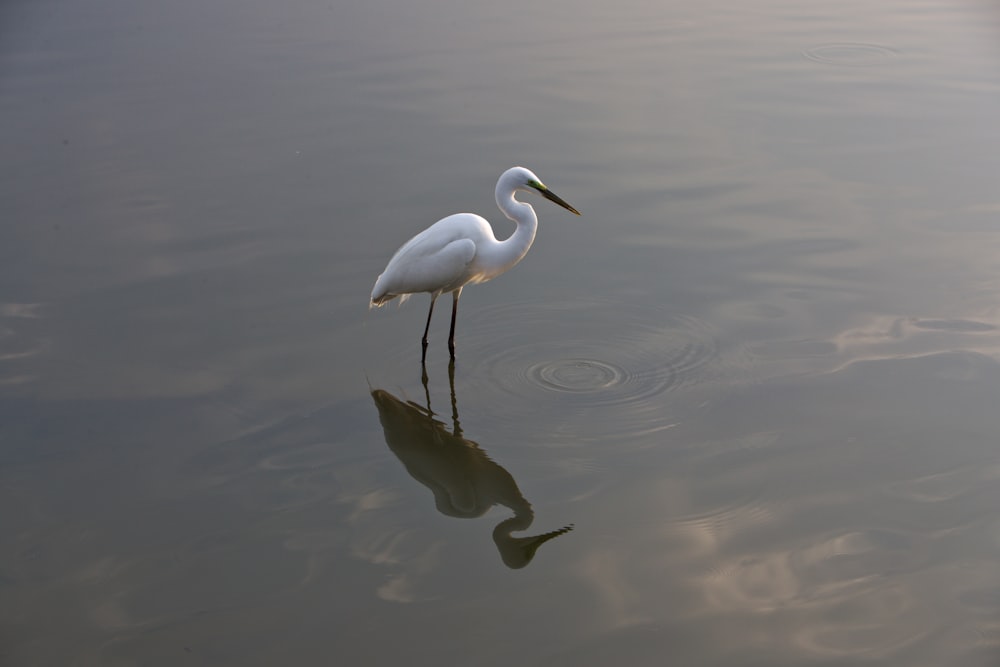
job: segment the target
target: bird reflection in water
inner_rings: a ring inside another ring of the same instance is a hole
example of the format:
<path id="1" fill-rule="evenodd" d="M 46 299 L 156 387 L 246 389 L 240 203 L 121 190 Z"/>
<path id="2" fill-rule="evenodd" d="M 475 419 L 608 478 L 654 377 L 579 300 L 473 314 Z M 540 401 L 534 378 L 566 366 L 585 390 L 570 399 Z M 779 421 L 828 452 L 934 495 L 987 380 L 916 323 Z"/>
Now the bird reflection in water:
<path id="1" fill-rule="evenodd" d="M 491 459 L 477 443 L 464 437 L 459 421 L 454 385 L 454 363 L 449 365 L 452 412 L 452 430 L 436 418 L 430 408 L 430 395 L 426 370 L 422 375 L 427 407 L 397 398 L 385 390 L 375 389 L 371 393 L 377 407 L 387 445 L 404 465 L 410 475 L 433 492 L 437 509 L 446 516 L 465 518 L 479 518 L 495 505 L 505 506 L 514 512 L 514 516 L 500 522 L 493 530 L 493 538 L 504 564 L 513 569 L 523 568 L 531 561 L 539 547 L 547 541 L 572 530 L 572 525 L 534 536 L 514 537 L 513 532 L 527 530 L 533 522 L 534 513 L 530 503 L 525 499 L 510 473 Z"/>

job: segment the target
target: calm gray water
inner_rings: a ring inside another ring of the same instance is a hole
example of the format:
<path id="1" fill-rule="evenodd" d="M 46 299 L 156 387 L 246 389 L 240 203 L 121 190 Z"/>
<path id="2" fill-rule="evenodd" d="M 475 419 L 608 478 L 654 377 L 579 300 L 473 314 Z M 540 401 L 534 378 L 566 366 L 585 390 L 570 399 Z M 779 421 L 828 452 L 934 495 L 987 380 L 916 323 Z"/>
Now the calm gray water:
<path id="1" fill-rule="evenodd" d="M 985 666 L 1000 663 L 1000 15 L 994 3 L 963 0 L 810 2 L 745 0 L 592 3 L 344 2 L 54 0 L 5 2 L 0 10 L 0 657 L 2 665 L 804 665 Z M 532 199 L 541 221 L 535 247 L 514 271 L 463 294 L 456 367 L 448 373 L 446 298 L 432 327 L 425 384 L 418 359 L 427 298 L 368 312 L 372 283 L 399 244 L 441 216 L 471 210 L 491 219 L 501 237 L 513 229 L 493 205 L 495 178 L 513 164 L 528 166 L 584 216 Z"/>

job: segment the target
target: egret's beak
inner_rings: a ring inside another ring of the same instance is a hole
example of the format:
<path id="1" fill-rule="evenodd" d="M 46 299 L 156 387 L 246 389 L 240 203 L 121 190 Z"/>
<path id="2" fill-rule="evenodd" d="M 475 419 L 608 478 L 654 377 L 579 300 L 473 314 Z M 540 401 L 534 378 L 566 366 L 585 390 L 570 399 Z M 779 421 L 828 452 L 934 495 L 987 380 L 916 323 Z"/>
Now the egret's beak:
<path id="1" fill-rule="evenodd" d="M 542 188 L 538 188 L 538 190 L 542 196 L 577 215 L 581 215 L 580 212 L 566 202 L 550 190 L 543 185 Z"/>

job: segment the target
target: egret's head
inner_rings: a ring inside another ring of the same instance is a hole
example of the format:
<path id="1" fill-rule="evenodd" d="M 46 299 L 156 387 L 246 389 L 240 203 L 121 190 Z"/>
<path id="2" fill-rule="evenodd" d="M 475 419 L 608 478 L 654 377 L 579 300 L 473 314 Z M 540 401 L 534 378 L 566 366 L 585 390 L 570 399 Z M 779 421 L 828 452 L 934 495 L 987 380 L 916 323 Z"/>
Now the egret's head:
<path id="1" fill-rule="evenodd" d="M 529 192 L 535 192 L 577 215 L 580 215 L 580 212 L 556 195 L 546 186 L 542 182 L 534 173 L 527 169 L 522 167 L 515 167 L 508 170 L 501 178 L 501 182 L 508 179 L 510 184 L 514 189 Z"/>

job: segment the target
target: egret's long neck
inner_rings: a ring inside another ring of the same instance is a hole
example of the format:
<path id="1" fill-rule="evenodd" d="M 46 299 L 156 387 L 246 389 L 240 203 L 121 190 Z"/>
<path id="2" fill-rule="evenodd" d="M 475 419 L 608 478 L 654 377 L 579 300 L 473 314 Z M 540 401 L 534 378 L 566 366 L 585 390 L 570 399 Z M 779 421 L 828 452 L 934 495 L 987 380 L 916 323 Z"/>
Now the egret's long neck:
<path id="1" fill-rule="evenodd" d="M 508 270 L 519 262 L 529 250 L 535 238 L 537 227 L 537 218 L 533 208 L 528 204 L 514 199 L 514 191 L 506 187 L 502 188 L 502 182 L 497 185 L 496 196 L 497 204 L 506 217 L 515 222 L 517 226 L 513 234 L 505 240 L 498 243 L 491 253 L 490 269 L 498 274 Z"/>

